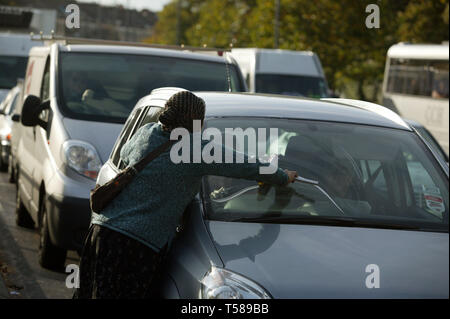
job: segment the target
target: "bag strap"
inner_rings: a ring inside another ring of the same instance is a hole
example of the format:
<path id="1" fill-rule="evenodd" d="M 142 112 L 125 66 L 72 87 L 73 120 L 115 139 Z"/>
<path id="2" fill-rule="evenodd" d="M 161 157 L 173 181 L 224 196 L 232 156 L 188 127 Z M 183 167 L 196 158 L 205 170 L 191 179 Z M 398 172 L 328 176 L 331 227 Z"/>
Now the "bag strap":
<path id="1" fill-rule="evenodd" d="M 178 141 L 176 140 L 170 140 L 162 144 L 152 151 L 142 159 L 134 165 L 132 167 L 138 172 L 142 171 L 147 165 L 148 164 L 162 153 L 170 146 L 176 142 Z"/>

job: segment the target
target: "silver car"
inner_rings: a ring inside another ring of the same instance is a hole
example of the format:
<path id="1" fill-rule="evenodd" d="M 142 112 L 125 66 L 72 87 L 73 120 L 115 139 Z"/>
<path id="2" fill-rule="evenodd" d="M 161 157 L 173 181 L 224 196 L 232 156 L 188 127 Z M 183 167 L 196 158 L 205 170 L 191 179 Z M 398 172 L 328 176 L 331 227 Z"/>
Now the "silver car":
<path id="1" fill-rule="evenodd" d="M 441 157 L 434 156 L 427 142 L 397 115 L 381 106 L 363 102 L 336 99 L 324 101 L 265 95 L 195 92 L 206 101 L 205 128 L 214 127 L 223 133 L 226 128 L 259 129 L 278 128 L 278 146 L 267 143 L 266 154 L 278 154 L 280 167 L 296 170 L 304 180 L 287 187 L 274 187 L 240 179 L 211 176 L 203 178 L 202 189 L 186 210 L 174 244 L 169 254 L 161 284 L 161 296 L 167 298 L 449 298 L 449 243 L 448 228 L 449 214 L 448 167 Z M 120 158 L 121 147 L 144 124 L 157 121 L 163 105 L 177 89 L 159 89 L 139 101 L 127 121 L 108 160 L 101 168 L 97 182 L 102 184 L 113 178 L 125 166 Z M 244 145 L 245 150 L 250 156 L 258 153 Z"/>
<path id="2" fill-rule="evenodd" d="M 8 166 L 11 153 L 11 144 L 12 128 L 13 122 L 12 117 L 17 106 L 20 102 L 22 86 L 20 82 L 19 84 L 12 88 L 8 93 L 3 101 L 0 105 L 0 170 L 5 170 Z"/>

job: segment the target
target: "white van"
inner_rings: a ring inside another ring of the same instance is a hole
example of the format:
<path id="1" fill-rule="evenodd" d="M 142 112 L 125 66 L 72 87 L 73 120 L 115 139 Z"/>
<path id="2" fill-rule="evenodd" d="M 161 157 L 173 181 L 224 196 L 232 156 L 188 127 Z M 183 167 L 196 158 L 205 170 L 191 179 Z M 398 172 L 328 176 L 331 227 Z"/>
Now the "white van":
<path id="1" fill-rule="evenodd" d="M 290 95 L 317 98 L 324 98 L 329 96 L 329 91 L 325 75 L 318 57 L 314 52 L 306 51 L 297 51 L 274 49 L 242 48 L 233 48 L 231 54 L 240 67 L 250 92 Z"/>
<path id="2" fill-rule="evenodd" d="M 18 78 L 24 78 L 30 49 L 34 46 L 39 46 L 43 43 L 30 40 L 30 35 L 10 33 L 0 33 L 0 103 L 12 87 L 16 86 Z"/>
<path id="3" fill-rule="evenodd" d="M 163 86 L 181 86 L 191 90 L 210 91 L 245 91 L 245 85 L 238 67 L 226 57 L 212 56 L 179 51 L 138 46 L 91 44 L 75 44 L 57 41 L 49 45 L 31 49 L 24 86 L 24 104 L 20 107 L 21 125 L 14 170 L 17 183 L 16 222 L 19 226 L 40 228 L 39 262 L 44 268 L 59 269 L 64 266 L 67 250 L 80 250 L 90 222 L 91 212 L 89 205 L 90 190 L 94 188 L 99 169 L 108 159 L 114 144 L 125 121 L 138 100 L 156 88 Z"/>

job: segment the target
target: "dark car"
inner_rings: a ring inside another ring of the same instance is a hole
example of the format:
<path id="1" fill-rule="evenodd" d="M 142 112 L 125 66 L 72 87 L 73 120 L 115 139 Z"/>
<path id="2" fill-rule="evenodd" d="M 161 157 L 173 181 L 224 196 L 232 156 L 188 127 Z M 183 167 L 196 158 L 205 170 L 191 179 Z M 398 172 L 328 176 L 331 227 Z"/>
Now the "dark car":
<path id="1" fill-rule="evenodd" d="M 267 155 L 278 154 L 278 166 L 298 171 L 304 180 L 286 187 L 273 187 L 246 180 L 212 176 L 204 177 L 200 192 L 186 210 L 174 244 L 167 260 L 161 294 L 168 298 L 449 298 L 448 167 L 440 157 L 435 157 L 419 134 L 394 113 L 380 106 L 357 101 L 330 100 L 326 101 L 244 93 L 228 93 L 196 92 L 206 103 L 205 129 L 215 128 L 222 132 L 227 128 L 256 129 L 277 128 L 277 142 L 257 144 Z M 180 89 L 157 89 L 139 101 L 125 124 L 108 161 L 101 168 L 97 182 L 103 185 L 125 167 L 119 156 L 122 146 L 143 125 L 156 121 L 167 99 Z M 248 155 L 261 154 L 243 140 L 240 145 Z"/>

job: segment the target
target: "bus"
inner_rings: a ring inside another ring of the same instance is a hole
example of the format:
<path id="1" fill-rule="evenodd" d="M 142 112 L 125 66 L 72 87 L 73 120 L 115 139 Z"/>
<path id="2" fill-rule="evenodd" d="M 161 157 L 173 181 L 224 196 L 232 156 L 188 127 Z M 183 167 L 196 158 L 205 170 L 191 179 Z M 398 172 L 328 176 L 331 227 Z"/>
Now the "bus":
<path id="1" fill-rule="evenodd" d="M 383 105 L 393 110 L 403 117 L 420 123 L 429 130 L 442 147 L 447 155 L 449 154 L 449 46 L 447 42 L 442 44 L 413 44 L 401 43 L 394 45 L 388 50 L 383 85 Z"/>

